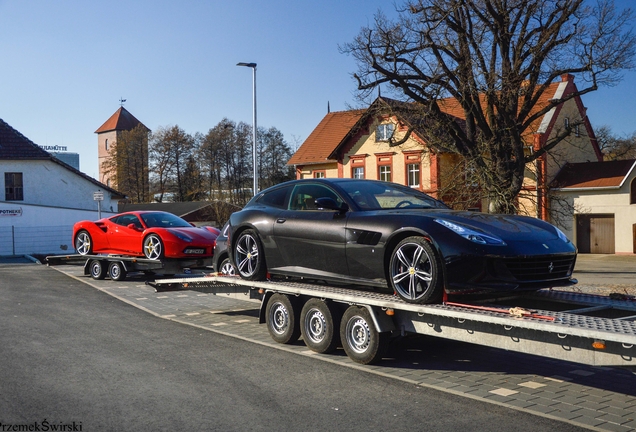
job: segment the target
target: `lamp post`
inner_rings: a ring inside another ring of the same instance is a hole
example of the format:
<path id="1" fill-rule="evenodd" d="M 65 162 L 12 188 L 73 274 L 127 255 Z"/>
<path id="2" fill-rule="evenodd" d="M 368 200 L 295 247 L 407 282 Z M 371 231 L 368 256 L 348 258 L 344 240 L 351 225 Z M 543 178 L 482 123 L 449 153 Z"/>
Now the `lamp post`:
<path id="1" fill-rule="evenodd" d="M 258 191 L 258 176 L 257 153 L 257 113 L 256 90 L 256 71 L 257 63 L 251 63 L 239 62 L 236 66 L 243 66 L 252 68 L 253 72 L 253 194 L 256 195 Z"/>

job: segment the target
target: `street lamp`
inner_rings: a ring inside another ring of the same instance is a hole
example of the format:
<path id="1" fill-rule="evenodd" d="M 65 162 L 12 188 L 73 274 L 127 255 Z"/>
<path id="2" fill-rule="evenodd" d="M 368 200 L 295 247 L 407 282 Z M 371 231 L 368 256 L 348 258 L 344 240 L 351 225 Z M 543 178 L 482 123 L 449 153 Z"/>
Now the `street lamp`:
<path id="1" fill-rule="evenodd" d="M 253 194 L 256 195 L 258 191 L 258 176 L 257 153 L 257 113 L 256 90 L 256 63 L 251 63 L 239 62 L 236 66 L 242 66 L 249 67 L 253 69 Z"/>

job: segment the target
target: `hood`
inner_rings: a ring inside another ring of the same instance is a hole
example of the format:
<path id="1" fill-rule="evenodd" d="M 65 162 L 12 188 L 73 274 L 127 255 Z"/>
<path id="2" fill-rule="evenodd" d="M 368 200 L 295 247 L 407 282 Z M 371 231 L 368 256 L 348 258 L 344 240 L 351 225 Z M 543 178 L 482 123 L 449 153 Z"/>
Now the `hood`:
<path id="1" fill-rule="evenodd" d="M 490 214 L 486 213 L 465 211 L 459 211 L 447 209 L 424 210 L 410 209 L 397 210 L 391 210 L 396 214 L 400 214 L 418 216 L 434 219 L 444 219 L 484 233 L 494 235 L 506 241 L 527 241 L 531 238 L 533 242 L 542 241 L 551 241 L 559 238 L 555 227 L 544 221 L 534 218 L 525 216 L 513 215 Z M 528 235 L 532 233 L 531 237 Z"/>
<path id="2" fill-rule="evenodd" d="M 217 238 L 217 234 L 207 230 L 206 228 L 190 227 L 174 227 L 172 228 L 165 228 L 170 232 L 178 232 L 189 237 L 193 240 L 204 241 L 213 241 Z"/>
<path id="3" fill-rule="evenodd" d="M 436 214 L 437 217 L 461 224 L 474 229 L 495 235 L 505 240 L 514 241 L 525 240 L 529 239 L 528 234 L 532 233 L 532 241 L 546 241 L 558 239 L 558 235 L 555 227 L 548 223 L 541 220 L 525 216 L 492 214 L 462 211 L 443 211 Z"/>

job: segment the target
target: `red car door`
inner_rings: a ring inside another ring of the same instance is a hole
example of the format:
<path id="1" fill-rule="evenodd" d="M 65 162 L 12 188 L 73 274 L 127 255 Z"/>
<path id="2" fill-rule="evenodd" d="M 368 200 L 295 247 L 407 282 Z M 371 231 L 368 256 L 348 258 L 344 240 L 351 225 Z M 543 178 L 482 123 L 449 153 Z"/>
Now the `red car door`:
<path id="1" fill-rule="evenodd" d="M 122 214 L 110 220 L 113 222 L 113 229 L 109 231 L 109 239 L 110 247 L 113 252 L 138 256 L 142 254 L 142 238 L 143 228 L 141 223 L 135 214 Z"/>

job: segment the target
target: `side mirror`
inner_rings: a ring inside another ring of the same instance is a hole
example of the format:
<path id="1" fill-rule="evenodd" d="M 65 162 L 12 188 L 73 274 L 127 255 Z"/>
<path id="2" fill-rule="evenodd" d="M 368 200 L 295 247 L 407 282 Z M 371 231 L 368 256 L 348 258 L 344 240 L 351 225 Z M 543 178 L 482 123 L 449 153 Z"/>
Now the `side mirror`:
<path id="1" fill-rule="evenodd" d="M 315 204 L 318 209 L 324 209 L 337 211 L 341 213 L 344 213 L 349 210 L 349 206 L 345 203 L 339 205 L 334 199 L 326 197 L 322 197 L 315 200 Z"/>
<path id="2" fill-rule="evenodd" d="M 127 228 L 137 231 L 141 231 L 138 226 L 137 226 L 133 223 L 131 223 L 127 225 Z"/>

